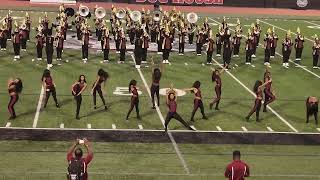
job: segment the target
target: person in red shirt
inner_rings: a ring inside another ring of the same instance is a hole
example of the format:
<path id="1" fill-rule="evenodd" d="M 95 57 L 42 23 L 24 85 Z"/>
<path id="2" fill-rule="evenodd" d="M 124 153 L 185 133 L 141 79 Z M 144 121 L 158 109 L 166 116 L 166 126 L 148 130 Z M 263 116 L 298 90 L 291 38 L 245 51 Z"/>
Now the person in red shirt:
<path id="1" fill-rule="evenodd" d="M 83 141 L 78 139 L 77 140 L 70 148 L 67 154 L 67 160 L 70 165 L 71 161 L 75 159 L 80 160 L 84 163 L 84 169 L 83 180 L 88 180 L 88 176 L 87 169 L 89 164 L 92 160 L 93 158 L 93 154 L 92 147 L 88 140 L 85 138 L 84 137 Z M 85 157 L 83 157 L 83 152 L 81 148 L 75 148 L 82 143 L 85 147 L 87 151 L 87 156 Z"/>
<path id="2" fill-rule="evenodd" d="M 227 165 L 225 173 L 224 176 L 230 180 L 244 180 L 245 178 L 250 176 L 249 166 L 244 162 L 240 160 L 241 154 L 239 153 L 241 152 L 236 150 L 236 151 L 233 152 L 233 162 Z"/>

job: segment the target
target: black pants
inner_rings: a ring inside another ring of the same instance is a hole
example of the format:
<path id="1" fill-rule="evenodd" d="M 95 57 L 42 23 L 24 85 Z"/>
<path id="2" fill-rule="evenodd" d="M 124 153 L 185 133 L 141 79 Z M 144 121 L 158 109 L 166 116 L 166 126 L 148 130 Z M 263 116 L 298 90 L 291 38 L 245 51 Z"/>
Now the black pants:
<path id="1" fill-rule="evenodd" d="M 116 47 L 116 51 L 120 51 L 120 40 L 115 40 Z"/>
<path id="2" fill-rule="evenodd" d="M 53 51 L 46 51 L 47 59 L 47 64 L 52 64 L 52 61 Z"/>
<path id="3" fill-rule="evenodd" d="M 161 38 L 158 42 L 158 52 L 163 52 L 162 45 L 163 40 Z"/>
<path id="4" fill-rule="evenodd" d="M 250 49 L 246 50 L 246 62 L 247 62 L 251 63 L 252 57 L 252 51 L 253 50 Z"/>
<path id="5" fill-rule="evenodd" d="M 84 59 L 88 58 L 88 44 L 84 45 L 82 45 L 82 59 Z"/>
<path id="6" fill-rule="evenodd" d="M 255 55 L 256 55 L 257 45 L 258 44 L 253 44 L 252 54 Z"/>
<path id="7" fill-rule="evenodd" d="M 314 67 L 318 66 L 319 55 L 317 54 L 315 55 L 313 55 L 313 65 Z"/>
<path id="8" fill-rule="evenodd" d="M 42 51 L 43 47 L 39 46 L 37 46 L 37 58 L 42 58 Z"/>
<path id="9" fill-rule="evenodd" d="M 195 33 L 192 33 L 188 34 L 188 36 L 189 44 L 193 44 L 194 34 Z"/>
<path id="10" fill-rule="evenodd" d="M 142 51 L 142 61 L 147 61 L 147 48 L 143 48 Z"/>
<path id="11" fill-rule="evenodd" d="M 273 56 L 275 56 L 276 47 L 271 47 L 271 56 L 275 57 Z"/>
<path id="12" fill-rule="evenodd" d="M 169 60 L 170 49 L 164 49 L 163 52 L 163 60 Z"/>
<path id="13" fill-rule="evenodd" d="M 165 129 L 167 130 L 168 125 L 172 118 L 173 118 L 177 120 L 183 124 L 186 128 L 191 129 L 187 122 L 182 119 L 180 115 L 176 112 L 168 112 L 165 120 Z"/>
<path id="14" fill-rule="evenodd" d="M 202 43 L 197 43 L 196 46 L 196 52 L 197 54 L 201 54 L 202 48 Z"/>
<path id="15" fill-rule="evenodd" d="M 156 42 L 157 34 L 155 32 L 151 32 L 151 42 L 154 43 Z"/>
<path id="16" fill-rule="evenodd" d="M 16 112 L 15 114 L 14 106 L 19 99 L 19 97 L 17 93 L 16 95 L 12 95 L 10 96 L 10 100 L 8 106 L 8 110 L 10 114 L 11 117 L 14 118 L 16 117 Z"/>
<path id="17" fill-rule="evenodd" d="M 184 48 L 185 44 L 183 43 L 179 43 L 179 53 L 180 53 L 184 54 Z"/>
<path id="18" fill-rule="evenodd" d="M 102 52 L 104 50 L 104 46 L 103 46 L 104 44 L 104 40 L 102 38 L 100 42 Z"/>
<path id="19" fill-rule="evenodd" d="M 140 119 L 139 108 L 139 99 L 134 97 L 132 97 L 131 100 L 130 107 L 126 117 L 128 119 L 130 115 L 130 114 L 132 111 L 134 107 L 135 107 L 138 119 L 139 117 Z"/>
<path id="20" fill-rule="evenodd" d="M 104 54 L 104 60 L 109 60 L 109 49 L 105 49 L 103 50 Z"/>
<path id="21" fill-rule="evenodd" d="M 303 48 L 296 48 L 296 59 L 301 59 L 302 55 Z"/>
<path id="22" fill-rule="evenodd" d="M 204 119 L 206 117 L 204 112 L 204 108 L 202 100 L 195 99 L 194 102 L 194 106 L 191 118 L 191 121 L 194 121 L 194 116 L 196 112 L 198 109 L 199 107 L 201 111 L 201 113 Z"/>
<path id="23" fill-rule="evenodd" d="M 55 87 L 50 88 L 52 89 L 47 89 L 46 91 L 46 95 L 44 105 L 44 109 L 46 107 L 50 96 L 52 93 L 52 96 L 56 105 L 58 104 L 58 101 L 57 100 Z"/>
<path id="24" fill-rule="evenodd" d="M 80 28 L 78 28 L 76 29 L 77 35 L 77 39 L 80 40 L 81 40 L 81 32 Z"/>
<path id="25" fill-rule="evenodd" d="M 100 85 L 96 85 L 96 86 L 93 90 L 93 103 L 95 108 L 96 106 L 96 93 L 98 92 L 99 95 L 102 101 L 104 106 L 106 107 L 106 103 L 102 93 L 101 86 Z"/>
<path id="26" fill-rule="evenodd" d="M 79 95 L 74 97 L 76 101 L 77 108 L 76 109 L 76 117 L 79 117 L 80 109 L 82 101 L 82 95 L 81 94 Z"/>
<path id="27" fill-rule="evenodd" d="M 155 93 L 157 97 L 157 106 L 161 105 L 160 104 L 160 102 L 159 98 L 160 100 L 159 95 L 159 85 L 156 85 L 152 84 L 150 91 L 151 89 L 151 95 L 153 107 L 155 107 L 154 97 Z"/>
<path id="28" fill-rule="evenodd" d="M 234 48 L 233 54 L 235 55 L 239 55 L 240 45 L 241 44 L 236 44 L 235 43 Z"/>
<path id="29" fill-rule="evenodd" d="M 25 38 L 21 39 L 21 49 L 25 50 L 26 49 L 27 39 L 23 39 Z"/>
<path id="30" fill-rule="evenodd" d="M 60 48 L 57 47 L 56 49 L 57 53 L 57 59 L 61 59 L 62 57 L 62 50 L 64 49 Z"/>
<path id="31" fill-rule="evenodd" d="M 132 46 L 134 44 L 134 40 L 135 34 L 136 33 L 133 32 L 129 33 L 130 44 L 131 42 Z"/>
<path id="32" fill-rule="evenodd" d="M 207 63 L 211 63 L 212 61 L 212 59 L 213 51 L 207 51 Z"/>
<path id="33" fill-rule="evenodd" d="M 5 38 L 1 38 L 0 40 L 0 44 L 1 48 L 5 48 L 5 43 L 6 39 Z"/>
<path id="34" fill-rule="evenodd" d="M 220 54 L 221 55 L 222 44 L 217 44 L 217 54 Z"/>
<path id="35" fill-rule="evenodd" d="M 266 110 L 267 105 L 271 103 L 275 100 L 275 96 L 273 94 L 270 90 L 265 89 L 264 92 L 265 96 L 264 107 L 263 111 L 267 111 Z"/>
<path id="36" fill-rule="evenodd" d="M 247 117 L 248 118 L 250 118 L 253 113 L 255 112 L 256 114 L 256 121 L 259 121 L 259 115 L 261 107 L 261 100 L 257 99 L 255 101 L 255 105 L 254 106 L 249 113 Z"/>
<path id="37" fill-rule="evenodd" d="M 125 61 L 125 51 L 127 50 L 123 49 L 120 49 L 120 61 Z"/>
<path id="38" fill-rule="evenodd" d="M 289 57 L 290 59 L 291 50 L 284 51 L 283 49 L 283 63 L 288 63 Z"/>
<path id="39" fill-rule="evenodd" d="M 14 51 L 15 56 L 21 55 L 20 54 L 20 43 L 13 43 Z"/>
<path id="40" fill-rule="evenodd" d="M 271 50 L 269 49 L 265 49 L 265 57 L 264 62 L 268 62 L 269 64 L 270 60 Z"/>
<path id="41" fill-rule="evenodd" d="M 231 52 L 232 54 L 231 49 L 227 48 L 225 48 L 223 52 L 223 57 L 224 65 L 229 65 L 231 60 Z"/>
<path id="42" fill-rule="evenodd" d="M 96 29 L 96 35 L 98 39 L 98 41 L 101 41 L 102 37 L 102 30 L 98 29 Z"/>

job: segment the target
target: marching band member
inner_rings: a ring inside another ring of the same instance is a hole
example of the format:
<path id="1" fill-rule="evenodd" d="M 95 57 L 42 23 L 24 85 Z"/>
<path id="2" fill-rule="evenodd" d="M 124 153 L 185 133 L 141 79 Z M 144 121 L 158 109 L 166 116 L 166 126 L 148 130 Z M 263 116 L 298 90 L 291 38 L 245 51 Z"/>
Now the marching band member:
<path id="1" fill-rule="evenodd" d="M 203 45 L 203 41 L 204 35 L 203 28 L 199 29 L 198 30 L 198 31 L 196 35 L 196 52 L 198 56 L 201 56 L 202 47 Z"/>
<path id="2" fill-rule="evenodd" d="M 277 34 L 275 33 L 275 29 L 273 26 L 272 33 L 272 38 L 273 38 L 271 46 L 271 58 L 274 58 L 275 56 L 275 54 L 277 46 L 278 39 L 279 39 Z"/>
<path id="3" fill-rule="evenodd" d="M 159 30 L 159 26 L 157 24 L 153 24 L 151 28 L 150 34 L 151 42 L 152 43 L 156 43 L 157 35 Z"/>
<path id="4" fill-rule="evenodd" d="M 250 29 L 248 29 L 248 38 L 247 36 L 245 51 L 246 49 L 246 63 L 244 64 L 251 65 L 252 57 L 253 49 L 255 45 L 253 41 L 254 38 Z"/>
<path id="5" fill-rule="evenodd" d="M 135 35 L 136 27 L 134 22 L 132 20 L 129 25 L 129 37 L 131 45 L 135 44 L 134 43 Z"/>
<path id="6" fill-rule="evenodd" d="M 8 110 L 10 114 L 10 118 L 8 119 L 14 119 L 16 118 L 16 114 L 14 109 L 14 105 L 16 104 L 19 99 L 19 95 L 22 91 L 23 87 L 22 80 L 19 78 L 15 78 L 17 79 L 9 79 L 8 84 L 8 93 L 9 91 L 10 100 L 8 106 Z"/>
<path id="7" fill-rule="evenodd" d="M 222 24 L 222 29 L 225 30 L 229 27 L 228 26 L 225 16 L 224 15 L 223 20 L 221 24 Z"/>
<path id="8" fill-rule="evenodd" d="M 261 32 L 262 32 L 260 24 L 260 20 L 258 19 L 257 18 L 255 25 L 255 34 L 257 37 L 257 48 L 259 45 Z"/>
<path id="9" fill-rule="evenodd" d="M 89 36 L 91 36 L 91 31 L 90 33 L 89 26 L 87 25 L 85 25 L 84 29 L 82 31 L 82 59 L 84 63 L 87 63 L 88 58 L 89 42 Z"/>
<path id="10" fill-rule="evenodd" d="M 103 38 L 102 42 L 103 40 L 103 47 L 104 59 L 103 61 L 104 63 L 109 62 L 109 58 L 110 44 L 109 30 L 108 27 L 104 27 L 103 31 L 103 35 L 102 40 Z"/>
<path id="11" fill-rule="evenodd" d="M 81 27 L 84 20 L 85 19 L 81 16 L 80 16 L 79 12 L 76 12 L 75 15 L 75 24 L 77 36 L 78 41 L 79 40 L 81 40 Z"/>
<path id="12" fill-rule="evenodd" d="M 95 22 L 96 30 L 96 36 L 99 42 L 100 42 L 102 38 L 102 34 L 103 20 L 102 18 L 97 18 Z"/>
<path id="13" fill-rule="evenodd" d="M 217 52 L 216 56 L 219 57 L 221 56 L 222 43 L 223 43 L 224 30 L 222 26 L 220 24 L 219 27 L 217 34 L 216 32 L 216 42 Z"/>
<path id="14" fill-rule="evenodd" d="M 24 20 L 20 27 L 20 31 L 19 32 L 21 35 L 21 49 L 22 51 L 26 51 L 27 41 L 28 32 L 29 30 L 27 28 L 25 20 Z"/>
<path id="15" fill-rule="evenodd" d="M 120 23 L 121 23 L 119 20 L 116 20 L 115 27 L 114 25 L 115 31 L 114 29 L 115 35 L 114 34 L 116 49 L 116 53 L 120 53 L 120 42 L 123 30 L 122 32 L 122 28 Z"/>
<path id="16" fill-rule="evenodd" d="M 320 42 L 318 37 L 315 33 L 314 38 L 315 40 L 314 41 L 313 48 L 312 46 L 313 52 L 312 51 L 313 58 L 313 69 L 320 69 L 319 65 L 318 67 L 318 62 L 320 51 Z"/>
<path id="17" fill-rule="evenodd" d="M 232 40 L 233 44 L 232 42 L 234 48 L 233 55 L 233 57 L 239 57 L 239 54 L 241 42 L 242 37 L 241 32 L 242 31 L 240 27 L 237 26 L 236 28 L 236 32 L 234 36 L 233 37 L 233 42 Z"/>
<path id="18" fill-rule="evenodd" d="M 233 45 L 231 41 L 231 36 L 230 32 L 228 28 L 227 29 L 226 27 L 225 32 L 224 38 L 225 36 L 223 43 L 223 58 L 224 66 L 228 69 L 230 64 L 232 51 L 233 49 Z"/>
<path id="19" fill-rule="evenodd" d="M 146 29 L 145 28 L 143 33 L 142 40 L 142 60 L 141 58 L 142 62 L 143 63 L 147 63 L 147 53 L 149 46 L 149 36 Z"/>
<path id="20" fill-rule="evenodd" d="M 44 46 L 45 40 L 45 38 L 43 34 L 41 29 L 38 29 L 38 32 L 36 36 L 37 42 L 36 40 L 37 55 L 37 60 L 41 61 L 42 59 L 42 50 Z"/>
<path id="21" fill-rule="evenodd" d="M 204 34 L 203 41 L 202 43 L 205 44 L 207 43 L 208 38 L 210 30 L 210 27 L 208 22 L 208 18 L 206 17 L 204 22 L 203 25 Z"/>
<path id="22" fill-rule="evenodd" d="M 179 55 L 184 55 L 185 39 L 186 34 L 186 30 L 183 24 L 183 22 L 181 22 L 181 27 L 179 28 L 181 28 L 178 34 L 179 38 Z"/>
<path id="23" fill-rule="evenodd" d="M 162 45 L 163 53 L 163 63 L 168 64 L 169 62 L 169 58 L 170 52 L 172 48 L 172 42 L 171 44 L 172 40 L 171 42 L 172 36 L 170 34 L 169 28 L 167 24 L 166 27 L 164 34 L 164 37 Z"/>
<path id="24" fill-rule="evenodd" d="M 125 35 L 123 31 L 118 32 L 121 33 L 119 39 L 119 43 L 120 57 L 120 61 L 117 62 L 119 63 L 124 63 L 125 61 L 126 44 L 126 39 Z"/>
<path id="25" fill-rule="evenodd" d="M 252 33 L 254 38 L 253 41 L 254 45 L 252 55 L 253 58 L 257 57 L 256 56 L 256 50 L 259 45 L 258 41 L 259 43 L 260 33 L 260 32 L 255 25 L 255 24 L 252 23 L 251 28 L 252 26 Z"/>
<path id="26" fill-rule="evenodd" d="M 188 26 L 188 40 L 190 45 L 193 44 L 194 34 L 195 31 L 197 27 L 196 26 L 194 23 L 189 23 Z"/>
<path id="27" fill-rule="evenodd" d="M 318 122 L 318 107 L 319 101 L 316 97 L 312 96 L 309 96 L 306 101 L 306 113 L 307 117 L 305 118 L 307 118 L 306 123 L 309 123 L 309 117 L 313 115 L 315 120 L 315 123 L 317 126 Z"/>
<path id="28" fill-rule="evenodd" d="M 52 29 L 51 27 L 51 30 L 49 28 L 49 20 L 47 14 L 47 12 L 45 12 L 44 19 L 42 19 L 43 29 L 45 37 L 46 36 L 47 36 L 49 31 L 51 31 Z"/>
<path id="29" fill-rule="evenodd" d="M 269 66 L 270 66 L 270 61 L 271 51 L 272 39 L 273 41 L 272 34 L 270 27 L 267 31 L 267 34 L 265 36 L 264 42 L 265 56 L 264 61 L 264 65 Z"/>
<path id="30" fill-rule="evenodd" d="M 163 45 L 165 34 L 165 27 L 161 25 L 159 28 L 159 33 L 158 31 L 157 39 L 158 47 L 157 54 L 163 54 Z"/>
<path id="31" fill-rule="evenodd" d="M 28 13 L 29 12 L 26 12 L 26 16 L 25 21 L 27 33 L 27 41 L 30 41 L 30 37 L 31 25 L 31 19 Z"/>
<path id="32" fill-rule="evenodd" d="M 15 53 L 14 60 L 15 61 L 16 61 L 20 59 L 20 48 L 21 44 L 22 34 L 19 33 L 19 27 L 17 22 L 15 20 L 15 29 L 13 34 L 12 35 L 12 39 L 14 50 L 14 55 Z"/>
<path id="33" fill-rule="evenodd" d="M 13 19 L 11 16 L 11 11 L 10 9 L 5 19 L 5 21 L 7 25 L 8 35 L 7 33 L 8 39 L 9 40 L 11 40 L 12 29 L 12 25 Z"/>
<path id="34" fill-rule="evenodd" d="M 45 39 L 46 47 L 45 51 L 46 49 L 47 61 L 47 69 L 51 69 L 49 68 L 53 67 L 52 62 L 53 55 L 54 49 L 53 50 L 54 37 L 52 37 L 52 29 L 48 31 L 46 31 L 47 33 L 47 35 Z"/>
<path id="35" fill-rule="evenodd" d="M 283 67 L 287 68 L 289 67 L 289 63 L 288 63 L 290 56 L 292 48 L 293 43 L 291 39 L 291 31 L 289 30 L 286 34 L 286 36 L 284 40 L 283 41 L 282 46 L 283 62 Z"/>
<path id="36" fill-rule="evenodd" d="M 207 52 L 207 65 L 213 64 L 212 63 L 212 55 L 214 50 L 214 46 L 215 42 L 214 42 L 212 30 L 210 30 L 209 37 L 208 37 Z"/>
<path id="37" fill-rule="evenodd" d="M 301 35 L 300 29 L 298 26 L 297 31 L 297 36 L 295 40 L 295 44 L 296 56 L 295 62 L 299 64 L 300 64 L 301 60 L 302 52 L 304 47 L 303 42 L 304 44 L 304 39 L 303 35 Z"/>
<path id="38" fill-rule="evenodd" d="M 0 28 L 0 48 L 1 46 L 0 50 L 2 51 L 6 50 L 7 33 L 6 27 L 6 23 L 4 21 L 2 25 Z"/>
<path id="39" fill-rule="evenodd" d="M 58 27 L 55 38 L 56 44 L 55 43 L 57 53 L 57 57 L 58 65 L 62 65 L 60 63 L 62 59 L 62 55 L 64 42 L 64 37 L 61 32 L 63 31 L 59 28 Z"/>
<path id="40" fill-rule="evenodd" d="M 136 68 L 140 68 L 141 63 L 143 54 L 142 50 L 143 51 L 142 47 L 143 41 L 144 41 L 142 35 L 141 37 L 141 33 L 142 29 L 139 29 L 137 32 L 136 37 L 137 35 L 135 42 L 135 47 L 134 51 L 136 66 Z"/>

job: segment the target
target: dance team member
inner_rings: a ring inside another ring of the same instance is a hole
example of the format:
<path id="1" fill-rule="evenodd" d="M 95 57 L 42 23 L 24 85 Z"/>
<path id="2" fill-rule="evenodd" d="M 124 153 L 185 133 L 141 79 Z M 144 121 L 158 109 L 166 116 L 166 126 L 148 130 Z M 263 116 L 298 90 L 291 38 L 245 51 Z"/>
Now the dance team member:
<path id="1" fill-rule="evenodd" d="M 130 107 L 126 117 L 126 120 L 128 120 L 129 116 L 133 109 L 135 107 L 137 115 L 137 119 L 141 119 L 139 112 L 139 102 L 138 87 L 136 86 L 137 84 L 136 80 L 131 80 L 129 84 L 129 93 L 132 93 L 130 105 Z"/>
<path id="2" fill-rule="evenodd" d="M 15 78 L 17 79 L 9 79 L 8 84 L 8 93 L 9 91 L 10 100 L 8 106 L 8 110 L 10 114 L 10 118 L 8 119 L 14 119 L 16 118 L 16 114 L 14 109 L 14 105 L 16 104 L 19 99 L 19 95 L 22 91 L 23 87 L 22 80 L 19 78 Z"/>
<path id="3" fill-rule="evenodd" d="M 161 63 L 161 70 L 158 68 L 151 68 L 153 69 L 152 78 L 152 84 L 150 89 L 151 93 L 152 103 L 152 109 L 155 109 L 155 104 L 154 97 L 156 93 L 157 99 L 157 105 L 159 108 L 160 102 L 159 98 L 160 100 L 159 92 L 160 82 L 163 70 L 162 70 L 163 68 Z M 153 60 L 152 63 L 153 65 Z"/>
<path id="4" fill-rule="evenodd" d="M 306 101 L 306 108 L 307 112 L 306 110 L 307 119 L 306 123 L 309 123 L 309 117 L 313 115 L 314 115 L 315 121 L 316 126 L 318 123 L 318 115 L 317 117 L 318 111 L 318 106 L 319 102 L 317 98 L 312 96 L 309 96 Z"/>
<path id="5" fill-rule="evenodd" d="M 263 94 L 262 87 L 264 87 L 267 83 L 271 82 L 271 79 L 267 81 L 263 84 L 262 83 L 260 80 L 257 80 L 254 86 L 253 91 L 255 92 L 256 96 L 255 102 L 254 106 L 246 117 L 247 120 L 249 120 L 249 119 L 254 112 L 256 113 L 256 121 L 259 122 L 260 122 L 259 118 L 259 114 L 261 107 L 262 100 L 263 98 Z"/>
<path id="6" fill-rule="evenodd" d="M 41 77 L 43 88 L 45 89 L 46 93 L 44 105 L 43 107 L 46 108 L 48 100 L 51 94 L 52 94 L 53 98 L 55 102 L 56 107 L 59 108 L 60 108 L 60 106 L 57 100 L 56 93 L 56 86 L 51 75 L 50 70 L 46 69 L 45 69 L 43 73 L 42 78 Z"/>
<path id="7" fill-rule="evenodd" d="M 74 97 L 74 98 L 76 101 L 77 106 L 76 111 L 76 119 L 80 119 L 79 115 L 81 103 L 82 101 L 82 94 L 84 90 L 85 90 L 87 86 L 86 79 L 84 75 L 80 75 L 78 81 L 73 84 L 72 87 L 72 94 Z"/>
<path id="8" fill-rule="evenodd" d="M 219 71 L 219 69 L 212 69 L 212 82 L 216 82 L 215 90 L 216 94 L 216 99 L 215 97 L 212 103 L 210 103 L 210 109 L 212 109 L 213 105 L 216 104 L 215 109 L 215 110 L 219 110 L 219 108 L 218 107 L 221 99 L 222 85 L 221 77 L 220 77 L 223 72 L 224 72 L 225 68 L 224 68 Z"/>
<path id="9" fill-rule="evenodd" d="M 103 69 L 99 69 L 98 71 L 97 78 L 95 82 L 92 87 L 91 92 L 91 93 L 93 96 L 94 109 L 97 109 L 96 104 L 96 93 L 98 92 L 99 95 L 101 99 L 106 110 L 108 109 L 106 105 L 105 100 L 103 96 L 104 95 L 104 91 L 102 89 L 102 83 L 104 83 L 104 86 L 106 81 L 109 77 L 109 74 L 105 71 Z"/>
<path id="10" fill-rule="evenodd" d="M 193 92 L 195 96 L 194 97 L 194 106 L 191 117 L 191 121 L 194 122 L 194 116 L 198 108 L 200 108 L 202 116 L 202 119 L 208 119 L 205 114 L 204 109 L 200 87 L 201 84 L 200 81 L 195 81 L 192 87 L 193 88 L 183 89 L 186 91 L 191 91 L 192 94 Z"/>
<path id="11" fill-rule="evenodd" d="M 169 109 L 169 110 L 166 117 L 165 122 L 165 131 L 167 131 L 167 129 L 168 125 L 172 118 L 176 119 L 177 120 L 183 124 L 184 126 L 190 130 L 195 130 L 195 129 L 188 125 L 188 123 L 182 119 L 180 115 L 177 112 L 177 93 L 173 88 L 173 86 L 171 86 L 171 88 L 167 90 L 166 95 L 166 103 Z"/>
<path id="12" fill-rule="evenodd" d="M 271 80 L 271 73 L 268 69 L 266 65 L 266 70 L 264 74 L 264 82 L 265 82 L 269 82 L 268 83 L 265 85 L 264 92 L 265 96 L 263 112 L 264 112 L 268 111 L 266 109 L 267 105 L 273 102 L 276 98 L 272 91 L 273 91 L 272 86 L 272 82 L 270 82 L 267 81 Z"/>

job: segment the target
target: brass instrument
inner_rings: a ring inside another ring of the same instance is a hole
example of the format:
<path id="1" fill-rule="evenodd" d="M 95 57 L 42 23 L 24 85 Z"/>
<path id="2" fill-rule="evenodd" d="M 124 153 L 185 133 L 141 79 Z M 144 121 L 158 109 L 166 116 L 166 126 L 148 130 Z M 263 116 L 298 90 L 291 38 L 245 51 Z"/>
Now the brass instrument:
<path id="1" fill-rule="evenodd" d="M 104 18 L 106 14 L 106 10 L 102 7 L 98 7 L 97 9 L 96 7 L 95 14 L 96 18 L 100 19 Z"/>
<path id="2" fill-rule="evenodd" d="M 132 21 L 136 22 L 141 20 L 142 15 L 140 11 L 133 11 L 131 12 L 130 13 L 130 17 L 132 20 Z"/>
<path id="3" fill-rule="evenodd" d="M 116 10 L 116 14 L 115 12 L 117 18 L 122 19 L 126 16 L 126 10 L 124 8 L 120 8 Z"/>
<path id="4" fill-rule="evenodd" d="M 85 17 L 89 15 L 90 11 L 88 7 L 86 6 L 80 5 L 79 8 L 79 14 L 83 17 Z"/>
<path id="5" fill-rule="evenodd" d="M 162 12 L 160 11 L 154 11 L 153 14 L 153 19 L 155 22 L 159 22 L 162 18 Z"/>
<path id="6" fill-rule="evenodd" d="M 196 23 L 198 20 L 198 15 L 196 13 L 192 12 L 190 13 L 188 13 L 187 16 L 187 21 L 190 23 Z"/>

